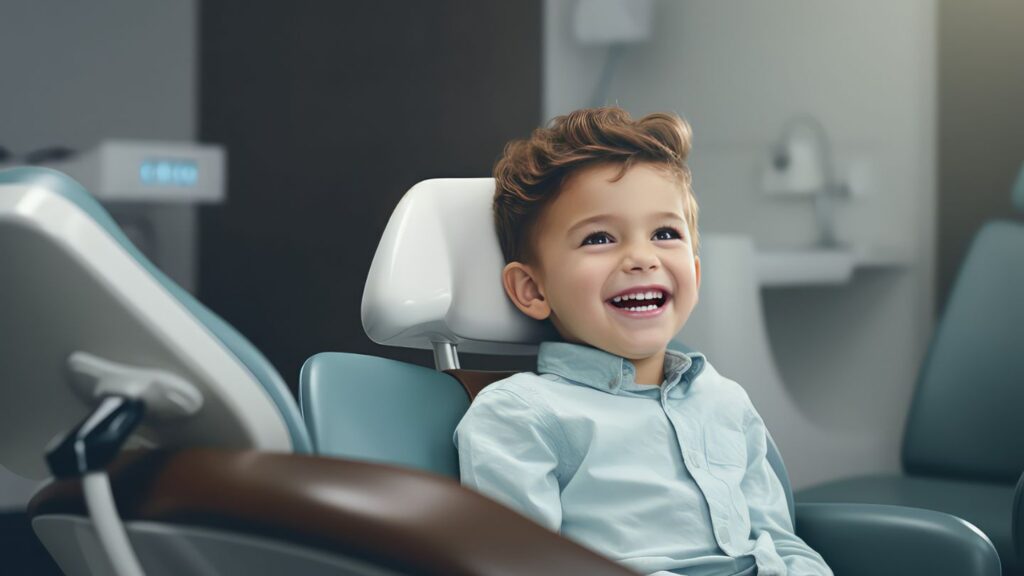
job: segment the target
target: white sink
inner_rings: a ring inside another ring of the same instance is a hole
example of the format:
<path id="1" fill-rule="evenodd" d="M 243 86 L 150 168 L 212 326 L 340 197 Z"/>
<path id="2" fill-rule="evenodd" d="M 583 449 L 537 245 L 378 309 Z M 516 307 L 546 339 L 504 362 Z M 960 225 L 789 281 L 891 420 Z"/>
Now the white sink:
<path id="1" fill-rule="evenodd" d="M 757 275 L 762 287 L 773 287 L 807 285 L 830 285 L 847 283 L 852 276 L 858 258 L 852 250 L 840 248 L 832 249 L 819 248 L 793 249 L 768 249 L 758 249 L 756 256 Z"/>

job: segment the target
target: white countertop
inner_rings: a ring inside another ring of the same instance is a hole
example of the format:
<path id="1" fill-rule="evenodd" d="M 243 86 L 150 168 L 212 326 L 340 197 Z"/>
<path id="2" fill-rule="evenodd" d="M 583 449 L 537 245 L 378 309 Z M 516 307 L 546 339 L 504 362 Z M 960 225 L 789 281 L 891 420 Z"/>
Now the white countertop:
<path id="1" fill-rule="evenodd" d="M 762 287 L 777 287 L 819 285 L 835 285 L 849 283 L 856 268 L 873 267 L 906 267 L 910 261 L 899 249 L 857 246 L 849 247 L 841 246 L 834 248 L 819 248 L 815 247 L 795 248 L 758 247 L 756 255 L 757 276 Z"/>

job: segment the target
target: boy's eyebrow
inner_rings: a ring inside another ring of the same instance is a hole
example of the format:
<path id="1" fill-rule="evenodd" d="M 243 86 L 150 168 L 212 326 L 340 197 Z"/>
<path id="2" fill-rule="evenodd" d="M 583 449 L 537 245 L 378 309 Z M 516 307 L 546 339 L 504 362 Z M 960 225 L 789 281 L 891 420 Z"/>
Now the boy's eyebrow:
<path id="1" fill-rule="evenodd" d="M 614 214 L 601 214 L 586 218 L 574 224 L 568 228 L 566 234 L 570 235 L 579 228 L 583 227 L 590 224 L 608 221 L 618 221 L 622 218 Z M 680 215 L 674 212 L 668 211 L 653 214 L 652 219 L 658 220 L 671 219 L 685 223 L 685 219 Z"/>
<path id="2" fill-rule="evenodd" d="M 601 214 L 595 216 L 589 217 L 577 222 L 568 228 L 567 235 L 571 235 L 576 230 L 592 223 L 597 223 L 609 220 L 616 221 L 614 220 L 619 220 L 619 217 L 609 214 Z"/>

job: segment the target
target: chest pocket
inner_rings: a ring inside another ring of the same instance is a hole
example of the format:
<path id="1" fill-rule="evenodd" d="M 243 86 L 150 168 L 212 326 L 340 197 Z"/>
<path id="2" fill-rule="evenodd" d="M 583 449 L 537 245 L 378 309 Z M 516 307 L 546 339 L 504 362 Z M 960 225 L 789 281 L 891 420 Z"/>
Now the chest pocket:
<path id="1" fill-rule="evenodd" d="M 747 458 L 746 439 L 743 433 L 735 429 L 719 426 L 705 427 L 705 454 L 710 472 L 721 479 L 738 482 L 745 472 L 747 464 Z"/>

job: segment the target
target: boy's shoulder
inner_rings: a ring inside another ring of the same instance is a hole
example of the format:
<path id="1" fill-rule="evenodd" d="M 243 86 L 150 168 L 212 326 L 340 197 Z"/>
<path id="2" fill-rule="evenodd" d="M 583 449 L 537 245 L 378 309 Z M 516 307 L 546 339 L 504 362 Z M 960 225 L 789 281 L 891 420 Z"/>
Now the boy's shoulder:
<path id="1" fill-rule="evenodd" d="M 555 430 L 561 428 L 556 424 L 557 417 L 551 406 L 557 402 L 552 396 L 550 388 L 551 381 L 535 373 L 529 372 L 522 372 L 492 383 L 483 388 L 471 402 L 458 428 L 491 427 L 500 422 L 505 423 L 514 422 L 516 428 Z"/>
<path id="2" fill-rule="evenodd" d="M 717 408 L 738 410 L 744 413 L 755 410 L 746 390 L 737 382 L 722 375 L 705 359 L 700 374 L 694 379 L 690 392 L 695 395 L 715 404 Z"/>
<path id="3" fill-rule="evenodd" d="M 534 372 L 519 372 L 501 380 L 492 383 L 483 388 L 478 394 L 475 402 L 488 395 L 498 394 L 519 396 L 525 401 L 537 400 L 550 395 L 552 390 L 551 385 L 554 381 Z"/>
<path id="4" fill-rule="evenodd" d="M 740 384 L 718 372 L 712 364 L 705 358 L 701 356 L 703 363 L 699 374 L 694 380 L 694 387 L 698 386 L 711 388 L 721 393 L 746 397 L 746 392 Z"/>
<path id="5" fill-rule="evenodd" d="M 565 416 L 567 412 L 576 412 L 572 408 L 583 395 L 595 393 L 591 389 L 565 382 L 552 375 L 532 372 L 519 372 L 507 378 L 489 384 L 480 391 L 470 405 L 471 411 L 475 406 L 484 405 L 495 407 L 506 407 L 516 405 L 540 418 L 556 418 Z"/>

